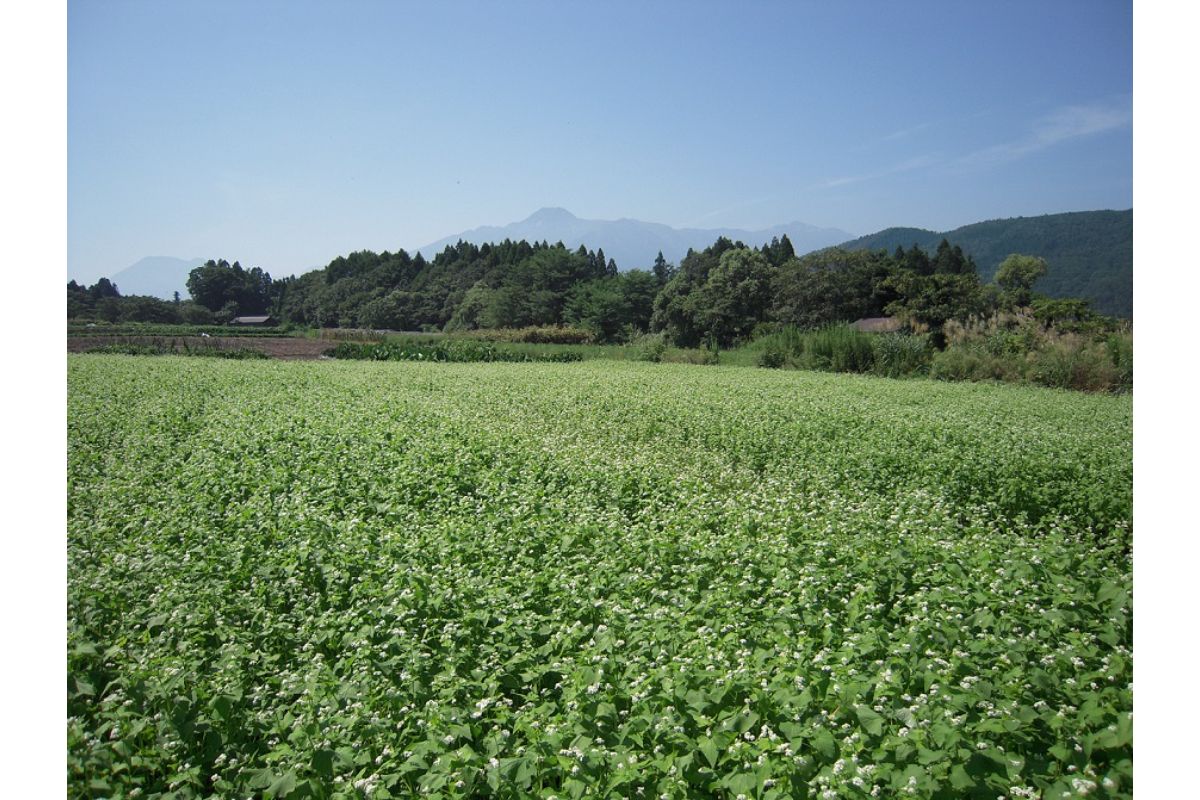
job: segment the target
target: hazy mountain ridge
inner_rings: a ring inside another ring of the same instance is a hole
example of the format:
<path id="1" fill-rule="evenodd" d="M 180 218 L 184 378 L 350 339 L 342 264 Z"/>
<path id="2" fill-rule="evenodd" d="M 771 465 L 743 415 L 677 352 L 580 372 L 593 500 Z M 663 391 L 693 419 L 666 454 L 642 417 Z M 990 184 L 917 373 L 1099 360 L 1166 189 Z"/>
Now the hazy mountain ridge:
<path id="1" fill-rule="evenodd" d="M 1001 261 L 1012 253 L 1041 256 L 1048 262 L 1048 274 L 1035 285 L 1036 290 L 1052 297 L 1078 297 L 1090 300 L 1098 312 L 1132 319 L 1133 307 L 1133 210 L 1087 211 L 989 220 L 942 232 L 903 227 L 891 228 L 841 243 L 844 249 L 894 249 L 898 246 L 909 247 L 915 244 L 932 253 L 944 237 L 974 258 L 983 281 L 990 281 Z"/>
<path id="2" fill-rule="evenodd" d="M 910 227 L 892 227 L 856 239 L 840 230 L 795 223 L 778 225 L 757 231 L 728 228 L 706 229 L 680 228 L 625 218 L 610 221 L 581 219 L 562 208 L 543 208 L 524 220 L 504 226 L 482 226 L 435 242 L 418 249 L 427 259 L 461 239 L 476 244 L 514 240 L 561 242 L 573 249 L 582 244 L 591 249 L 599 247 L 624 270 L 649 267 L 660 249 L 668 261 L 678 264 L 689 248 L 701 251 L 722 236 L 756 247 L 787 234 L 798 255 L 832 246 L 855 250 L 920 246 L 932 253 L 944 237 L 975 258 L 982 280 L 990 282 L 999 263 L 1012 252 L 1045 257 L 1050 272 L 1035 286 L 1037 290 L 1053 297 L 1084 297 L 1101 313 L 1132 318 L 1132 209 L 1074 212 L 983 221 L 942 232 Z M 110 277 L 123 295 L 148 295 L 170 300 L 176 290 L 186 299 L 188 273 L 205 259 L 183 259 L 165 256 L 146 257 Z"/>
<path id="3" fill-rule="evenodd" d="M 172 299 L 174 292 L 178 291 L 183 299 L 188 297 L 186 284 L 190 271 L 206 262 L 204 258 L 183 259 L 167 256 L 148 256 L 112 275 L 110 279 L 124 296 L 135 295 L 152 296 L 167 300 Z"/>
<path id="4" fill-rule="evenodd" d="M 524 220 L 504 226 L 483 226 L 449 236 L 419 248 L 419 252 L 428 259 L 461 240 L 479 245 L 509 240 L 561 242 L 572 249 L 583 245 L 590 249 L 603 248 L 606 258 L 614 259 L 620 269 L 649 268 L 660 250 L 668 261 L 678 264 L 690 249 L 703 250 L 721 236 L 756 247 L 769 242 L 774 237 L 788 236 L 798 254 L 829 247 L 852 236 L 841 229 L 816 227 L 799 222 L 777 225 L 764 230 L 679 228 L 627 218 L 615 220 L 591 220 L 579 218 L 563 208 L 542 208 Z"/>

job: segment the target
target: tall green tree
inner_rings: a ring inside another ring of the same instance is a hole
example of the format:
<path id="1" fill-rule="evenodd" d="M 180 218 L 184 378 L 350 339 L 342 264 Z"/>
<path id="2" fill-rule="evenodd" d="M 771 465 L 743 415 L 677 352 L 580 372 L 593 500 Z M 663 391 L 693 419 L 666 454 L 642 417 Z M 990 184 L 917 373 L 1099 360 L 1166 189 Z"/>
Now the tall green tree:
<path id="1" fill-rule="evenodd" d="M 736 246 L 727 238 L 720 236 L 714 244 L 700 252 L 690 249 L 680 264 L 678 270 L 664 286 L 656 298 L 651 323 L 651 330 L 663 332 L 665 336 L 679 346 L 692 347 L 699 345 L 708 334 L 699 317 L 704 301 L 700 292 L 723 254 Z"/>
<path id="2" fill-rule="evenodd" d="M 192 270 L 187 281 L 187 288 L 193 300 L 214 312 L 228 311 L 229 306 L 235 306 L 239 314 L 261 314 L 267 312 L 271 304 L 271 290 L 272 282 L 269 274 L 256 267 L 248 271 L 235 261 L 232 265 L 223 259 L 216 261 L 211 259 L 203 265 Z"/>
<path id="3" fill-rule="evenodd" d="M 722 254 L 717 267 L 713 269 L 704 285 L 697 294 L 695 318 L 698 326 L 704 333 L 706 339 L 710 338 L 725 346 L 748 339 L 755 326 L 766 319 L 767 308 L 770 301 L 774 269 L 761 251 L 741 247 L 728 250 Z"/>
<path id="4" fill-rule="evenodd" d="M 832 248 L 788 260 L 776 272 L 771 311 L 772 320 L 806 329 L 883 314 L 887 304 L 898 298 L 895 292 L 886 281 L 896 269 L 896 261 L 883 252 L 853 251 Z"/>
<path id="5" fill-rule="evenodd" d="M 622 292 L 619 279 L 604 277 L 580 284 L 575 288 L 565 306 L 563 320 L 569 324 L 588 329 L 601 341 L 614 341 L 619 338 L 628 316 L 628 305 Z"/>
<path id="6" fill-rule="evenodd" d="M 653 274 L 660 286 L 665 285 L 674 275 L 676 270 L 674 266 L 666 261 L 661 250 L 658 253 L 653 266 Z"/>
<path id="7" fill-rule="evenodd" d="M 999 265 L 995 277 L 996 284 L 1000 287 L 1002 302 L 1009 307 L 1028 307 L 1033 301 L 1033 287 L 1037 280 L 1046 275 L 1048 268 L 1045 260 L 1039 257 L 1016 254 L 1011 254 Z"/>

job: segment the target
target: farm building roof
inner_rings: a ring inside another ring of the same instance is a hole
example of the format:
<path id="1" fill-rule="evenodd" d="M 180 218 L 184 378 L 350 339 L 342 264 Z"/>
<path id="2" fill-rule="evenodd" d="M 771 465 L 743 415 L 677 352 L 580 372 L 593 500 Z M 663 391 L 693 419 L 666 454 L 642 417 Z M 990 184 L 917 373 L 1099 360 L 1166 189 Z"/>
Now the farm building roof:
<path id="1" fill-rule="evenodd" d="M 901 326 L 900 320 L 894 317 L 875 317 L 873 318 L 862 318 L 852 323 L 852 327 L 859 331 L 868 332 L 891 332 L 899 330 Z"/>
<path id="2" fill-rule="evenodd" d="M 232 319 L 229 324 L 264 324 L 271 321 L 271 317 L 267 315 L 265 316 L 240 316 Z"/>

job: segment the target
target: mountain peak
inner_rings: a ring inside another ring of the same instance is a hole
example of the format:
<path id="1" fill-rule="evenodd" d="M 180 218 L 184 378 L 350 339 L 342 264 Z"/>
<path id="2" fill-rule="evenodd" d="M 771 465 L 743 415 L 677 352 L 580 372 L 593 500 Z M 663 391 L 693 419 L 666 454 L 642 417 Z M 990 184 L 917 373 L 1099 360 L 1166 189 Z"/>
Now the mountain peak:
<path id="1" fill-rule="evenodd" d="M 787 234 L 797 253 L 805 253 L 851 239 L 851 234 L 835 229 L 819 229 L 806 225 L 783 225 L 760 231 L 729 229 L 676 229 L 666 225 L 627 218 L 612 220 L 581 219 L 562 207 L 544 207 L 523 220 L 501 227 L 481 227 L 442 239 L 418 249 L 428 259 L 447 247 L 464 240 L 477 244 L 510 240 L 561 242 L 572 251 L 583 244 L 589 249 L 603 248 L 606 258 L 614 259 L 621 269 L 650 268 L 660 250 L 667 260 L 677 264 L 686 254 L 689 248 L 699 250 L 709 246 L 719 236 L 742 241 L 751 246 L 759 246 L 770 241 L 772 237 Z"/>
<path id="2" fill-rule="evenodd" d="M 542 222 L 553 223 L 573 221 L 577 219 L 572 213 L 565 209 L 560 207 L 543 207 L 532 214 L 524 221 L 529 222 Z"/>

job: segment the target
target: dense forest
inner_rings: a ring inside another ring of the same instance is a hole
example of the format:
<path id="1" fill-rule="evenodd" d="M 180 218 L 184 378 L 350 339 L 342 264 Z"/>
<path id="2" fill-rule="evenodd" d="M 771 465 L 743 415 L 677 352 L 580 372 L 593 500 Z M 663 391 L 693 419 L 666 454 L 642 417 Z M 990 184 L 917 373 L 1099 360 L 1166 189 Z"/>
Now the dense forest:
<path id="1" fill-rule="evenodd" d="M 659 256 L 652 270 L 621 271 L 601 250 L 569 249 L 561 244 L 517 242 L 477 245 L 459 241 L 428 261 L 419 254 L 358 251 L 297 278 L 274 280 L 259 268 L 244 269 L 238 262 L 211 261 L 193 270 L 188 280 L 189 300 L 123 296 L 106 278 L 90 288 L 68 283 L 69 318 L 207 324 L 227 322 L 237 315 L 270 313 L 279 323 L 299 326 L 441 331 L 568 325 L 590 330 L 598 341 L 626 341 L 642 332 L 660 332 L 680 347 L 727 346 L 748 340 L 763 326 L 781 325 L 809 329 L 837 322 L 887 315 L 902 317 L 912 328 L 938 334 L 947 321 L 1019 307 L 1062 321 L 1090 316 L 1086 302 L 1035 296 L 1033 286 L 1047 275 L 1047 264 L 1040 258 L 1013 255 L 1000 264 L 991 281 L 985 283 L 973 258 L 944 238 L 930 253 L 916 244 L 889 251 L 832 248 L 797 257 L 786 236 L 755 249 L 723 238 L 701 251 L 690 251 L 677 267 Z"/>
<path id="2" fill-rule="evenodd" d="M 892 250 L 896 247 L 915 244 L 932 254 L 942 239 L 950 239 L 977 261 L 982 278 L 990 280 L 1002 261 L 1012 253 L 1035 254 L 1045 259 L 1050 269 L 1033 287 L 1040 293 L 1055 298 L 1076 297 L 1088 300 L 1097 312 L 1124 318 L 1132 318 L 1133 211 L 1129 209 L 1120 211 L 1104 210 L 1001 219 L 974 223 L 945 233 L 916 228 L 891 228 L 841 244 L 845 250 Z"/>

